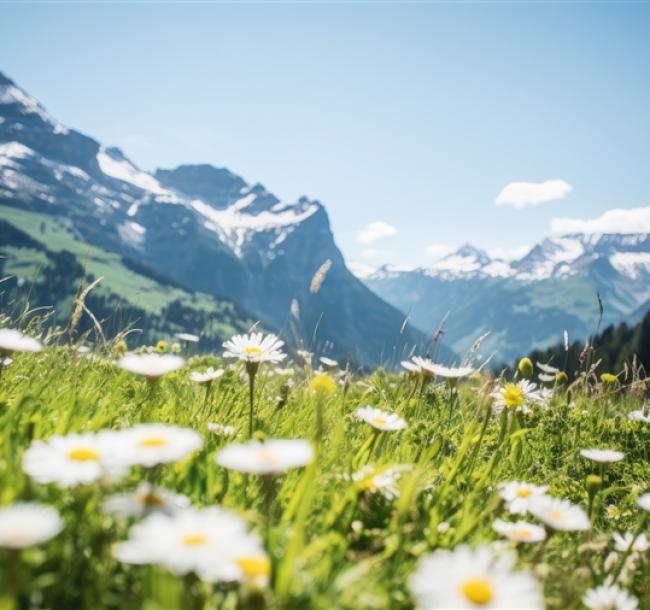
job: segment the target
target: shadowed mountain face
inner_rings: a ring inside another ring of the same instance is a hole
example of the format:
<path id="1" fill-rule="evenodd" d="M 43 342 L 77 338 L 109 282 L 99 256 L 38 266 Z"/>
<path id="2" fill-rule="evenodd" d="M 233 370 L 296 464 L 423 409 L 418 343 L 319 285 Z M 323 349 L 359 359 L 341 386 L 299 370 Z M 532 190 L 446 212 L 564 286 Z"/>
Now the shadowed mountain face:
<path id="1" fill-rule="evenodd" d="M 491 333 L 482 346 L 485 355 L 494 354 L 497 362 L 511 361 L 524 353 L 553 345 L 562 339 L 563 331 L 567 330 L 572 340 L 584 340 L 595 331 L 599 316 L 598 293 L 604 306 L 603 325 L 621 322 L 637 322 L 650 307 L 650 236 L 645 234 L 601 234 L 597 235 L 574 235 L 545 239 L 518 261 L 506 261 L 492 258 L 486 253 L 467 245 L 425 269 L 401 269 L 386 266 L 363 276 L 366 284 L 385 299 L 409 314 L 416 325 L 426 330 L 434 330 L 446 316 L 446 338 L 452 348 L 461 353 L 468 349 L 474 339 L 487 332 Z"/>
<path id="2" fill-rule="evenodd" d="M 394 364 L 416 346 L 425 344 L 425 335 L 405 324 L 403 313 L 374 294 L 348 270 L 333 238 L 327 214 L 321 203 L 303 197 L 294 203 L 282 202 L 260 184 L 250 185 L 228 170 L 205 165 L 186 165 L 150 174 L 139 169 L 119 149 L 102 147 L 98 142 L 57 122 L 38 101 L 0 74 L 0 204 L 52 216 L 79 240 L 139 261 L 192 290 L 230 298 L 296 344 L 367 366 Z M 328 260 L 332 262 L 318 293 L 309 292 L 314 273 Z M 440 358 L 449 359 L 450 351 L 439 345 Z"/>

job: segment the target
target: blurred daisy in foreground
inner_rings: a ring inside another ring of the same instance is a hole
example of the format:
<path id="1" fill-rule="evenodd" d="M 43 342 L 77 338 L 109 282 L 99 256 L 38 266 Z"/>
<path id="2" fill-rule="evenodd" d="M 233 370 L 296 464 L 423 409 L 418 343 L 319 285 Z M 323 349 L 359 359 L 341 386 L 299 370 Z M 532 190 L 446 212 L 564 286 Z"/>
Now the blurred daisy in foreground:
<path id="1" fill-rule="evenodd" d="M 500 413 L 504 408 L 515 411 L 529 412 L 531 404 L 540 404 L 544 400 L 535 384 L 525 380 L 522 380 L 516 383 L 507 382 L 500 385 L 491 395 L 493 399 L 493 409 L 496 414 Z"/>
<path id="2" fill-rule="evenodd" d="M 551 529 L 559 531 L 580 531 L 589 530 L 591 526 L 589 518 L 586 512 L 580 507 L 566 500 L 562 499 L 553 498 L 549 496 L 540 496 L 532 500 L 529 505 L 528 510 L 532 515 L 541 521 Z"/>
<path id="3" fill-rule="evenodd" d="M 638 606 L 638 600 L 616 585 L 602 585 L 595 588 L 589 589 L 582 598 L 583 604 L 591 610 L 635 610 Z"/>
<path id="4" fill-rule="evenodd" d="M 153 514 L 131 528 L 128 540 L 118 545 L 115 554 L 120 562 L 135 564 L 156 564 L 164 567 L 177 576 L 194 572 L 200 579 L 212 582 L 226 582 L 250 580 L 257 582 L 269 580 L 270 564 L 259 539 L 248 531 L 245 522 L 236 515 L 215 507 L 200 509 L 188 508 L 173 515 Z"/>
<path id="5" fill-rule="evenodd" d="M 543 373 L 547 375 L 552 375 L 554 379 L 556 374 L 560 372 L 560 369 L 551 365 L 538 362 L 537 361 L 537 366 L 542 372 Z"/>
<path id="6" fill-rule="evenodd" d="M 142 482 L 134 492 L 121 494 L 115 494 L 107 498 L 103 504 L 103 509 L 106 513 L 125 518 L 135 517 L 140 518 L 154 512 L 160 512 L 171 515 L 190 506 L 190 502 L 187 496 L 175 493 L 163 488 L 153 486 L 149 483 Z"/>
<path id="7" fill-rule="evenodd" d="M 585 458 L 596 462 L 605 464 L 617 462 L 623 460 L 626 454 L 618 451 L 607 449 L 584 449 L 580 451 L 580 455 Z"/>
<path id="8" fill-rule="evenodd" d="M 6 355 L 15 352 L 39 352 L 42 348 L 42 344 L 37 340 L 24 334 L 16 329 L 1 328 L 0 331 L 0 355 Z"/>
<path id="9" fill-rule="evenodd" d="M 646 493 L 644 494 L 638 498 L 637 503 L 639 507 L 646 511 L 650 511 L 650 493 Z"/>
<path id="10" fill-rule="evenodd" d="M 379 493 L 386 499 L 390 501 L 399 497 L 399 481 L 404 472 L 409 471 L 412 467 L 406 464 L 402 464 L 378 469 L 368 465 L 357 472 L 352 474 L 352 480 L 356 482 L 361 490 L 371 493 Z"/>
<path id="11" fill-rule="evenodd" d="M 146 467 L 152 467 L 160 464 L 179 461 L 202 447 L 203 441 L 200 435 L 193 430 L 176 426 L 157 423 L 141 424 L 119 432 L 119 449 L 120 461 L 129 466 L 138 465 Z"/>
<path id="12" fill-rule="evenodd" d="M 437 377 L 442 377 L 451 380 L 457 380 L 461 378 L 466 377 L 474 373 L 474 369 L 468 366 L 454 367 L 449 367 L 439 364 L 438 364 L 426 359 L 418 359 L 418 363 L 421 368 L 422 369 Z"/>
<path id="13" fill-rule="evenodd" d="M 402 368 L 409 373 L 414 374 L 420 374 L 423 370 L 421 366 L 415 362 L 407 360 L 405 360 L 400 363 Z"/>
<path id="14" fill-rule="evenodd" d="M 545 540 L 546 536 L 546 532 L 543 527 L 522 521 L 514 523 L 497 519 L 493 524 L 493 529 L 502 536 L 512 541 L 527 543 L 533 543 Z"/>
<path id="15" fill-rule="evenodd" d="M 355 409 L 356 416 L 376 429 L 382 431 L 397 431 L 407 428 L 407 422 L 395 413 L 387 412 L 377 408 L 369 406 Z"/>
<path id="16" fill-rule="evenodd" d="M 196 383 L 201 384 L 209 384 L 223 376 L 225 371 L 222 369 L 215 369 L 212 367 L 208 367 L 204 372 L 194 371 L 190 373 L 189 378 Z"/>
<path id="17" fill-rule="evenodd" d="M 132 354 L 127 354 L 117 361 L 116 365 L 122 369 L 137 375 L 143 376 L 150 380 L 154 380 L 181 368 L 186 363 L 183 358 L 174 355 L 153 353 L 149 354 Z"/>
<path id="18" fill-rule="evenodd" d="M 512 482 L 504 482 L 499 485 L 499 494 L 506 504 L 506 507 L 509 512 L 515 514 L 525 514 L 528 510 L 530 502 L 536 497 L 545 496 L 548 488 L 547 486 L 539 486 L 534 484 L 523 482 L 514 481 Z"/>
<path id="19" fill-rule="evenodd" d="M 631 421 L 637 421 L 646 423 L 650 423 L 650 409 L 646 408 L 647 409 L 637 410 L 631 411 L 628 415 L 628 419 Z"/>
<path id="20" fill-rule="evenodd" d="M 650 549 L 650 543 L 644 533 L 640 533 L 636 538 L 634 534 L 630 532 L 626 532 L 622 534 L 615 532 L 613 538 L 616 550 L 620 552 L 626 552 L 631 549 L 634 552 L 643 553 Z"/>
<path id="21" fill-rule="evenodd" d="M 175 338 L 188 343 L 198 343 L 199 341 L 199 336 L 194 334 L 186 333 L 176 333 Z"/>
<path id="22" fill-rule="evenodd" d="M 115 449 L 117 437 L 114 431 L 103 431 L 95 434 L 91 433 L 73 434 L 66 436 L 52 436 L 45 441 L 38 440 L 33 442 L 23 455 L 22 467 L 24 472 L 39 483 L 55 483 L 61 487 L 70 487 L 81 484 L 88 484 L 106 476 L 114 477 L 123 473 L 124 469 L 119 466 L 116 457 Z"/>
<path id="23" fill-rule="evenodd" d="M 63 521 L 57 510 L 48 506 L 33 502 L 21 502 L 0 508 L 0 547 L 16 549 L 21 549 L 41 544 L 56 536 L 63 529 Z"/>
<path id="24" fill-rule="evenodd" d="M 222 354 L 226 358 L 236 358 L 242 361 L 256 363 L 266 362 L 277 363 L 283 360 L 287 356 L 280 350 L 285 343 L 275 335 L 271 334 L 264 336 L 261 332 L 256 333 L 237 335 L 222 344 L 226 351 Z"/>
<path id="25" fill-rule="evenodd" d="M 339 364 L 336 360 L 323 356 L 319 357 L 319 361 L 323 366 L 324 368 L 329 369 L 333 369 L 338 368 Z"/>
<path id="26" fill-rule="evenodd" d="M 211 422 L 207 422 L 207 427 L 208 431 L 216 435 L 225 437 L 234 436 L 236 432 L 236 428 L 234 426 Z"/>
<path id="27" fill-rule="evenodd" d="M 264 442 L 253 440 L 245 444 L 230 444 L 218 452 L 215 459 L 217 464 L 223 467 L 240 472 L 263 475 L 270 475 L 279 474 L 296 467 L 302 467 L 310 463 L 313 458 L 313 448 L 307 441 L 301 440 L 270 439 Z"/>
<path id="28" fill-rule="evenodd" d="M 451 551 L 439 550 L 420 559 L 417 568 L 410 581 L 410 589 L 418 607 L 429 610 L 443 610 L 478 608 L 494 609 L 541 610 L 544 604 L 538 583 L 529 573 L 513 571 L 516 555 L 509 553 L 497 556 L 491 547 L 485 545 L 472 549 L 464 544 Z"/>

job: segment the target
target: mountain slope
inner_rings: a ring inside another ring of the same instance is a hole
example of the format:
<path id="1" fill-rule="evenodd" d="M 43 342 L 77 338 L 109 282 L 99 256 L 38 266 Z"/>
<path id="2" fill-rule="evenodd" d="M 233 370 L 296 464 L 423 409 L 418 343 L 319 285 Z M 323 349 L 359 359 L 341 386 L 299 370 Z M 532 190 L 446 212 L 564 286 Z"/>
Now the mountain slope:
<path id="1" fill-rule="evenodd" d="M 55 121 L 40 104 L 5 77 L 0 75 L 0 205 L 51 215 L 60 220 L 77 239 L 140 262 L 193 290 L 229 298 L 242 305 L 269 327 L 279 330 L 292 342 L 364 365 L 394 364 L 400 357 L 425 341 L 424 334 L 404 324 L 404 314 L 375 295 L 349 271 L 334 241 L 325 209 L 319 202 L 303 198 L 294 203 L 281 202 L 260 184 L 250 185 L 229 171 L 208 166 L 183 166 L 150 174 L 139 169 L 119 149 L 102 147 L 98 142 Z M 313 275 L 328 260 L 332 262 L 319 292 L 312 294 L 309 289 Z M 292 320 L 290 313 L 293 304 L 300 317 Z M 450 353 L 441 346 L 441 356 L 449 359 Z"/>
<path id="2" fill-rule="evenodd" d="M 234 304 L 205 294 L 195 293 L 135 260 L 102 250 L 79 241 L 51 216 L 4 207 L 0 227 L 0 275 L 3 279 L 0 289 L 0 306 L 3 312 L 18 316 L 27 304 L 31 308 L 56 306 L 55 319 L 62 327 L 68 323 L 73 306 L 73 301 L 80 286 L 87 286 L 97 278 L 103 278 L 85 300 L 89 309 L 100 321 L 105 334 L 110 336 L 128 328 L 138 329 L 128 338 L 131 344 L 151 344 L 162 338 L 171 339 L 176 332 L 201 333 L 201 348 L 214 349 L 234 333 L 247 331 L 254 322 L 250 315 Z M 78 327 L 79 333 L 94 328 L 91 319 L 84 314 Z"/>
<path id="3" fill-rule="evenodd" d="M 605 234 L 601 235 L 572 235 L 544 240 L 519 260 L 509 262 L 489 257 L 487 253 L 466 245 L 428 268 L 411 270 L 384 267 L 372 273 L 364 273 L 364 280 L 371 289 L 412 317 L 415 325 L 432 332 L 446 316 L 446 338 L 452 348 L 461 353 L 468 349 L 476 338 L 486 332 L 492 333 L 483 344 L 485 354 L 494 354 L 497 361 L 508 361 L 532 349 L 541 349 L 558 341 L 565 329 L 573 337 L 585 337 L 594 331 L 598 318 L 597 292 L 604 303 L 604 325 L 639 318 L 650 306 L 650 236 L 644 234 L 632 235 Z"/>

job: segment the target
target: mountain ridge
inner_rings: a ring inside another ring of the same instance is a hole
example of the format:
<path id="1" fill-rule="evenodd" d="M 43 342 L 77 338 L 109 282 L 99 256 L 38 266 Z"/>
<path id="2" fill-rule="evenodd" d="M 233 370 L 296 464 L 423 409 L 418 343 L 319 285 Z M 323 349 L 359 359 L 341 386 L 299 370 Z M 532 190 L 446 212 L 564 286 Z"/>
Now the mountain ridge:
<path id="1" fill-rule="evenodd" d="M 54 216 L 65 222 L 78 238 L 109 251 L 134 258 L 196 291 L 227 297 L 259 317 L 262 323 L 283 333 L 290 342 L 303 343 L 312 350 L 351 360 L 363 366 L 395 365 L 401 358 L 427 342 L 424 334 L 405 323 L 403 314 L 371 291 L 350 272 L 334 240 L 326 210 L 319 201 L 301 197 L 295 202 L 282 202 L 258 183 L 249 184 L 230 170 L 203 165 L 184 165 L 151 173 L 141 170 L 118 148 L 104 146 L 92 138 L 61 125 L 42 106 L 5 76 L 0 89 L 0 204 Z M 310 291 L 311 278 L 327 261 L 331 261 L 319 291 Z M 443 355 L 449 360 L 451 353 L 442 346 Z M 298 320 L 290 312 L 299 312 Z"/>

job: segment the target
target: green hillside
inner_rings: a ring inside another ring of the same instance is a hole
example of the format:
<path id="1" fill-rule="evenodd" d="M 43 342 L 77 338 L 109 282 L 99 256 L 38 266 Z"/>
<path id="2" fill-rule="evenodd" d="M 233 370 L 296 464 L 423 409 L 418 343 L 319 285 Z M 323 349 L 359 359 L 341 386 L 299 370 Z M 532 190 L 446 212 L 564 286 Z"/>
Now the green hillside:
<path id="1" fill-rule="evenodd" d="M 65 325 L 71 314 L 73 301 L 78 292 L 98 278 L 103 278 L 87 297 L 86 304 L 110 335 L 130 327 L 143 331 L 131 335 L 137 343 L 150 343 L 178 332 L 189 332 L 202 335 L 202 347 L 213 347 L 236 332 L 247 330 L 256 320 L 232 302 L 192 291 L 135 260 L 118 255 L 80 241 L 63 223 L 50 216 L 3 206 L 0 221 L 0 275 L 4 280 L 1 285 L 0 302 L 3 311 L 16 315 L 30 308 L 54 307 L 53 317 L 57 324 Z M 89 316 L 83 316 L 78 331 L 89 330 L 93 326 Z"/>

